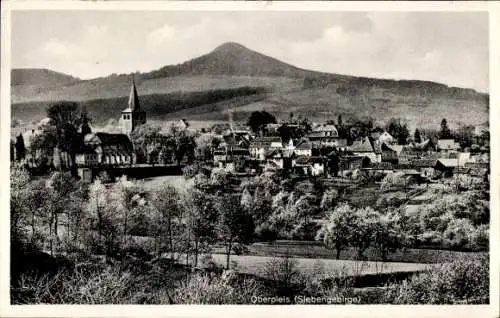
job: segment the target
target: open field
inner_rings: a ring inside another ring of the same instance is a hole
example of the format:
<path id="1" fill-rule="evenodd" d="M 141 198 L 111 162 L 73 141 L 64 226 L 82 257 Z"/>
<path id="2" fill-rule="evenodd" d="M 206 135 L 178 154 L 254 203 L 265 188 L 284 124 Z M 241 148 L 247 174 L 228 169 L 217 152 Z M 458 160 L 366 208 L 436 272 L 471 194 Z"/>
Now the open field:
<path id="1" fill-rule="evenodd" d="M 146 189 L 149 190 L 158 189 L 159 186 L 168 184 L 173 186 L 180 191 L 184 191 L 186 189 L 192 184 L 192 180 L 187 181 L 183 176 L 159 176 L 161 177 L 156 177 L 140 180 L 140 184 Z"/>
<path id="2" fill-rule="evenodd" d="M 400 272 L 406 272 L 421 271 L 429 268 L 433 265 L 428 264 L 385 262 L 387 263 L 366 261 L 341 260 L 323 259 L 299 258 L 293 258 L 298 262 L 297 266 L 300 271 L 304 273 L 314 273 L 315 269 L 322 273 L 317 274 L 326 278 L 340 272 L 344 274 L 355 276 L 369 274 Z M 267 256 L 236 255 L 231 257 L 231 261 L 237 262 L 237 271 L 243 273 L 261 276 L 266 276 L 266 267 L 273 257 Z M 225 265 L 226 260 L 225 255 L 219 254 L 215 254 L 211 256 L 216 264 Z"/>
<path id="3" fill-rule="evenodd" d="M 336 254 L 336 250 L 326 248 L 321 242 L 307 241 L 277 241 L 274 243 L 254 243 L 248 247 L 248 255 L 261 256 L 281 256 L 288 255 L 293 257 L 297 257 L 323 259 L 335 259 Z M 462 256 L 469 256 L 473 257 L 477 253 L 427 249 L 414 249 L 406 248 L 388 254 L 388 261 L 392 262 L 425 263 L 436 263 L 447 262 Z M 341 253 L 340 259 L 345 260 L 352 260 L 356 259 L 356 251 L 352 248 L 348 248 Z M 381 259 L 373 249 L 367 249 L 364 253 L 368 261 L 380 261 Z M 224 253 L 221 249 L 216 251 L 220 253 Z"/>

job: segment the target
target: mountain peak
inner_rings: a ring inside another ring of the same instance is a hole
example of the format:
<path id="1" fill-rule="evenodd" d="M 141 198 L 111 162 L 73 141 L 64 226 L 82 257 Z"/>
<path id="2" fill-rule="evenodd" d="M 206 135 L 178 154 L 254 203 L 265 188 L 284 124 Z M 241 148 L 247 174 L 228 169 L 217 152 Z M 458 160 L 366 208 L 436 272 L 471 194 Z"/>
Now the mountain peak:
<path id="1" fill-rule="evenodd" d="M 213 51 L 214 52 L 236 51 L 249 50 L 248 48 L 238 43 L 234 42 L 226 42 L 216 47 Z"/>

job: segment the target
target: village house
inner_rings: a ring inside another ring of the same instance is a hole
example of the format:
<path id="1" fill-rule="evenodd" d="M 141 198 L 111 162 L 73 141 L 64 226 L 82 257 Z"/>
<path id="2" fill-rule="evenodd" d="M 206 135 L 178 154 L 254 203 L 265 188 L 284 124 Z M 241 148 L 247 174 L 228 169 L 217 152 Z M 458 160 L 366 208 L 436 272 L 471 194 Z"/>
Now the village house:
<path id="1" fill-rule="evenodd" d="M 398 163 L 401 152 L 403 148 L 404 147 L 400 145 L 388 144 L 384 142 L 380 144 L 381 156 L 381 160 L 382 162 L 393 163 Z"/>
<path id="2" fill-rule="evenodd" d="M 232 171 L 240 171 L 244 169 L 246 165 L 247 161 L 250 157 L 249 150 L 245 148 L 234 146 L 236 147 L 223 148 L 219 148 L 214 151 L 214 165 L 217 167 Z"/>
<path id="3" fill-rule="evenodd" d="M 363 164 L 363 159 L 367 157 L 364 156 L 350 155 L 343 155 L 339 157 L 339 170 L 341 174 L 345 172 L 361 169 Z"/>
<path id="4" fill-rule="evenodd" d="M 439 158 L 436 162 L 435 169 L 436 173 L 443 177 L 451 177 L 455 173 L 459 166 L 458 161 L 457 159 Z"/>
<path id="5" fill-rule="evenodd" d="M 422 177 L 430 179 L 434 177 L 434 170 L 436 165 L 437 159 L 416 159 L 411 162 L 412 166 L 419 171 Z"/>
<path id="6" fill-rule="evenodd" d="M 437 149 L 440 153 L 441 155 L 445 155 L 454 152 L 458 151 L 459 148 L 460 150 L 460 144 L 456 143 L 454 139 L 440 139 L 439 141 L 438 139 Z"/>
<path id="7" fill-rule="evenodd" d="M 450 153 L 448 157 L 449 159 L 453 159 L 457 160 L 459 168 L 460 167 L 464 167 L 466 163 L 467 162 L 471 161 L 471 157 L 469 152 L 453 152 L 455 153 Z"/>
<path id="8" fill-rule="evenodd" d="M 285 164 L 284 163 L 284 159 L 283 150 L 279 149 L 271 149 L 266 152 L 265 155 L 266 164 L 269 164 L 277 169 L 283 169 Z"/>
<path id="9" fill-rule="evenodd" d="M 325 147 L 346 147 L 347 141 L 344 139 L 340 138 L 337 130 L 335 126 L 330 124 L 326 124 L 324 125 L 320 125 L 313 128 L 312 132 L 308 134 L 308 137 L 313 146 L 318 148 Z"/>
<path id="10" fill-rule="evenodd" d="M 299 140 L 295 147 L 294 152 L 297 156 L 312 156 L 312 145 L 309 139 L 304 138 L 300 140 Z"/>
<path id="11" fill-rule="evenodd" d="M 292 160 L 292 165 L 294 172 L 300 174 L 304 175 L 317 176 L 324 175 L 326 170 L 325 169 L 325 158 L 316 156 L 300 156 Z"/>
<path id="12" fill-rule="evenodd" d="M 370 163 L 375 162 L 381 162 L 381 154 L 377 154 L 372 144 L 369 139 L 369 137 L 366 137 L 361 140 L 356 142 L 350 147 L 350 151 L 355 155 L 364 157 L 363 164 L 364 167 L 369 165 Z"/>
<path id="13" fill-rule="evenodd" d="M 255 160 L 259 160 L 264 161 L 266 152 L 270 150 L 279 149 L 283 149 L 283 146 L 281 138 L 282 137 L 272 136 L 270 137 L 258 137 L 251 141 L 249 147 L 250 157 Z"/>
<path id="14" fill-rule="evenodd" d="M 387 173 L 393 172 L 393 165 L 389 162 L 373 162 L 375 163 L 371 163 L 368 167 L 363 168 L 364 170 L 371 171 L 376 171 L 380 172 Z"/>

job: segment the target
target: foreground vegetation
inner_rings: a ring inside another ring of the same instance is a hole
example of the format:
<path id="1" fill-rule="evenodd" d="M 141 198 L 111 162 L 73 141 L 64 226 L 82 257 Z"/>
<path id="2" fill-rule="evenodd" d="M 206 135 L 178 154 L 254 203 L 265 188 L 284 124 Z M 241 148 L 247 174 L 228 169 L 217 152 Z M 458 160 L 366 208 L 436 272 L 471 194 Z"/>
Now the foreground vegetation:
<path id="1" fill-rule="evenodd" d="M 99 181 L 89 185 L 76 181 L 69 173 L 55 172 L 48 178 L 35 179 L 21 167 L 14 166 L 11 172 L 11 227 L 12 239 L 11 294 L 13 303 L 250 303 L 255 297 L 282 295 L 293 300 L 296 295 L 322 296 L 341 295 L 349 299 L 369 303 L 483 303 L 488 301 L 488 255 L 484 253 L 466 254 L 437 266 L 395 267 L 386 262 L 402 249 L 430 245 L 487 251 L 489 212 L 487 192 L 481 188 L 465 191 L 458 195 L 447 187 L 425 189 L 430 201 L 412 214 L 408 214 L 400 201 L 393 199 L 394 191 L 386 192 L 384 184 L 378 191 L 379 203 L 372 208 L 352 206 L 345 202 L 343 195 L 332 189 L 323 187 L 320 180 L 291 180 L 270 171 L 239 183 L 221 169 L 206 171 L 192 167 L 186 168 L 184 191 L 167 184 L 158 184 L 154 187 L 143 187 L 140 182 L 122 179 L 113 184 L 104 184 Z M 316 240 L 331 250 L 331 258 L 350 258 L 353 262 L 310 260 L 305 263 L 286 252 L 278 257 L 258 258 L 258 271 L 244 270 L 252 263 L 244 263 L 248 258 L 232 255 L 246 254 L 251 243 L 278 239 Z M 366 261 L 379 260 L 380 267 Z M 209 257 L 214 251 L 223 254 Z"/>

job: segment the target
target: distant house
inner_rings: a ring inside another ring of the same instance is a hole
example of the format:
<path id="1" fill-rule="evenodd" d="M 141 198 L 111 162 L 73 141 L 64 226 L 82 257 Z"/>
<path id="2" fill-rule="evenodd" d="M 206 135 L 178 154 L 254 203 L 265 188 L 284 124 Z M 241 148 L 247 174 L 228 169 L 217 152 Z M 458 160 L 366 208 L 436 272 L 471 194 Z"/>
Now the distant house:
<path id="1" fill-rule="evenodd" d="M 380 154 L 376 154 L 373 146 L 367 136 L 360 141 L 355 142 L 350 148 L 351 153 L 352 152 L 356 155 L 365 157 L 369 159 L 367 163 L 365 166 L 373 162 L 381 162 L 381 156 Z"/>
<path id="2" fill-rule="evenodd" d="M 295 146 L 294 153 L 298 156 L 312 156 L 312 144 L 309 139 L 301 139 Z"/>
<path id="3" fill-rule="evenodd" d="M 282 138 L 273 136 L 274 137 L 258 137 L 251 141 L 249 147 L 250 157 L 253 159 L 264 161 L 266 152 L 270 150 L 283 149 Z"/>
<path id="4" fill-rule="evenodd" d="M 470 153 L 468 152 L 453 152 L 455 153 L 450 153 L 448 157 L 450 159 L 454 159 L 458 161 L 458 166 L 460 167 L 464 167 L 467 161 L 468 163 L 471 159 Z"/>
<path id="5" fill-rule="evenodd" d="M 451 159 L 441 158 L 436 161 L 435 170 L 435 171 L 439 172 L 442 176 L 448 177 L 452 176 L 459 166 L 458 161 L 455 159 Z"/>
<path id="6" fill-rule="evenodd" d="M 435 147 L 431 140 L 430 139 L 426 139 L 420 143 L 412 143 L 412 146 L 415 151 L 426 152 L 431 152 L 435 151 Z"/>
<path id="7" fill-rule="evenodd" d="M 419 171 L 420 171 L 422 177 L 431 178 L 434 176 L 434 171 L 436 164 L 437 159 L 416 159 L 418 160 L 413 160 L 411 163 L 412 166 Z"/>
<path id="8" fill-rule="evenodd" d="M 394 145 L 388 144 L 384 142 L 385 143 L 382 143 L 380 147 L 381 153 L 381 161 L 383 162 L 394 163 L 398 163 L 399 157 L 401 152 L 403 148 L 403 146 L 399 145 Z"/>
<path id="9" fill-rule="evenodd" d="M 347 171 L 361 169 L 363 164 L 363 159 L 367 157 L 364 156 L 348 155 L 344 155 L 339 157 L 339 170 L 342 171 Z"/>
<path id="10" fill-rule="evenodd" d="M 312 144 L 317 147 L 344 147 L 346 144 L 345 139 L 339 138 L 339 133 L 335 126 L 330 124 L 322 125 L 313 128 L 312 133 L 309 133 L 308 137 Z"/>
<path id="11" fill-rule="evenodd" d="M 391 163 L 389 162 L 373 162 L 375 163 L 371 163 L 368 167 L 363 168 L 366 170 L 376 171 L 385 172 L 391 172 L 393 171 L 393 167 Z"/>
<path id="12" fill-rule="evenodd" d="M 273 149 L 271 150 L 267 150 L 265 154 L 265 160 L 267 164 L 271 164 L 277 168 L 278 169 L 283 169 L 284 167 L 284 160 L 283 151 L 279 149 Z"/>
<path id="13" fill-rule="evenodd" d="M 325 175 L 325 160 L 323 157 L 313 156 L 300 156 L 292 160 L 292 167 L 296 173 L 314 176 Z"/>
<path id="14" fill-rule="evenodd" d="M 442 139 L 438 140 L 437 148 L 439 152 L 444 153 L 446 153 L 458 151 L 458 150 L 460 147 L 458 143 L 456 143 L 454 139 Z"/>
<path id="15" fill-rule="evenodd" d="M 222 168 L 226 168 L 230 166 L 235 170 L 239 170 L 243 169 L 247 161 L 250 157 L 249 150 L 245 148 L 237 147 L 231 147 L 229 148 L 219 148 L 214 151 L 214 165 Z"/>

